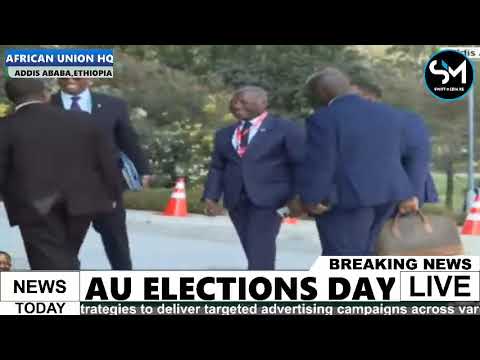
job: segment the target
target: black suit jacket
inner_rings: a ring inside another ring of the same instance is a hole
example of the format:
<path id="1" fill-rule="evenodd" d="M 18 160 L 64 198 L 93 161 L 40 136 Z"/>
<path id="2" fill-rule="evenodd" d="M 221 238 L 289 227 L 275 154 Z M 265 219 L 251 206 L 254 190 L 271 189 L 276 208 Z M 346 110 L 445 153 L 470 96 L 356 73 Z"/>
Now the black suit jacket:
<path id="1" fill-rule="evenodd" d="M 113 142 L 117 150 L 125 153 L 134 163 L 140 176 L 151 174 L 148 162 L 139 144 L 137 135 L 130 123 L 127 103 L 121 99 L 115 97 L 93 92 L 91 92 L 92 100 L 92 114 L 94 122 L 103 129 L 106 134 Z M 51 100 L 52 104 L 61 107 L 63 110 L 63 105 L 60 93 L 52 95 Z"/>
<path id="2" fill-rule="evenodd" d="M 114 162 L 114 149 L 103 133 L 91 121 L 89 114 L 78 112 L 74 113 L 65 111 L 47 104 L 29 104 L 0 122 L 0 192 L 3 196 L 11 225 L 26 225 L 47 214 L 54 204 L 63 201 L 70 215 L 93 215 L 113 210 L 113 201 L 120 199 L 121 189 L 119 181 L 120 173 Z"/>

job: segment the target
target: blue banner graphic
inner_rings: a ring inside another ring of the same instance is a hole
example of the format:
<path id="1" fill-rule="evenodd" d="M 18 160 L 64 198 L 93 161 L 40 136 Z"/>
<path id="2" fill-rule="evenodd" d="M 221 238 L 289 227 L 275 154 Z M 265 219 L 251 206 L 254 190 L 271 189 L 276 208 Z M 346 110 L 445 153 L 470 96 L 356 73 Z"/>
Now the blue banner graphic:
<path id="1" fill-rule="evenodd" d="M 99 66 L 112 67 L 114 63 L 113 49 L 7 49 L 5 52 L 5 66 L 10 67 L 51 67 L 55 66 L 64 67 L 101 67 Z"/>

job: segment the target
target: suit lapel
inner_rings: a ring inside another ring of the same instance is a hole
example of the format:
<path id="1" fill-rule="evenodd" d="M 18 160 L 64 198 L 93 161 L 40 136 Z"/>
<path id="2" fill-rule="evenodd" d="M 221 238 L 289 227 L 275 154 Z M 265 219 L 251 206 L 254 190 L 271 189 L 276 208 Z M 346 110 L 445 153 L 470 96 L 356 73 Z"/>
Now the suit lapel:
<path id="1" fill-rule="evenodd" d="M 92 115 L 96 115 L 103 107 L 103 105 L 100 101 L 97 94 L 93 92 L 91 92 L 92 111 Z"/>
<path id="2" fill-rule="evenodd" d="M 236 129 L 238 125 L 239 124 L 233 124 L 235 125 L 231 125 L 229 129 L 225 132 L 226 136 L 224 143 L 226 148 L 227 154 L 231 154 L 235 159 L 240 160 L 240 158 L 236 150 L 233 145 L 232 140 Z"/>
<path id="3" fill-rule="evenodd" d="M 270 115 L 268 115 L 249 144 L 245 153 L 244 157 L 248 157 L 253 155 L 256 151 L 256 148 L 264 142 L 268 137 L 270 131 L 274 128 L 275 124 L 274 118 Z"/>
<path id="4" fill-rule="evenodd" d="M 60 94 L 60 92 L 57 93 L 51 96 L 51 104 L 55 106 L 57 106 L 61 108 L 64 108 Z"/>
<path id="5" fill-rule="evenodd" d="M 103 108 L 103 104 L 102 103 L 99 99 L 97 94 L 93 92 L 91 92 L 92 111 L 92 115 L 97 113 Z M 51 96 L 51 102 L 52 104 L 61 108 L 65 108 L 64 107 L 61 97 L 60 92 L 59 92 Z"/>

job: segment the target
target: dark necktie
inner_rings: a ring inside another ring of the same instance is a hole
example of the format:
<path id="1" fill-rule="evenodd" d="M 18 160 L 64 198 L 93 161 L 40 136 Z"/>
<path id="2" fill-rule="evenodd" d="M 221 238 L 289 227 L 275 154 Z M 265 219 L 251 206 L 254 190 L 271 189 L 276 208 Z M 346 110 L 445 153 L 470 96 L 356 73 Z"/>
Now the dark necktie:
<path id="1" fill-rule="evenodd" d="M 80 96 L 72 96 L 71 101 L 72 99 L 72 103 L 70 109 L 70 110 L 75 111 L 82 111 L 81 107 L 80 106 L 78 101 L 80 100 Z"/>
<path id="2" fill-rule="evenodd" d="M 240 144 L 238 149 L 238 153 L 241 158 L 245 153 L 247 149 L 248 145 L 249 135 L 249 131 L 252 125 L 253 124 L 249 121 L 245 121 L 245 122 L 240 132 Z"/>

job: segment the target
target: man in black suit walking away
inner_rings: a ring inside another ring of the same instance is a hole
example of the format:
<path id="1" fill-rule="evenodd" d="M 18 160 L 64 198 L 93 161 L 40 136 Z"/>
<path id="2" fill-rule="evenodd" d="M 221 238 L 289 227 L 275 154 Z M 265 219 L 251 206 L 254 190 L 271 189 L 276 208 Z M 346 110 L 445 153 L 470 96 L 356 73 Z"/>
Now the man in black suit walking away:
<path id="1" fill-rule="evenodd" d="M 144 187 L 148 187 L 152 179 L 151 172 L 145 156 L 138 143 L 137 135 L 131 125 L 129 119 L 128 108 L 126 102 L 118 98 L 90 91 L 91 80 L 83 78 L 65 78 L 58 81 L 61 88 L 60 92 L 52 96 L 52 104 L 71 111 L 82 111 L 92 114 L 90 121 L 101 128 L 115 146 L 117 154 L 116 164 L 120 167 L 120 152 L 124 153 L 134 164 L 140 176 Z M 93 227 L 101 236 L 106 253 L 113 270 L 131 270 L 132 266 L 126 222 L 126 211 L 121 200 L 113 213 L 94 219 Z"/>
<path id="2" fill-rule="evenodd" d="M 16 105 L 15 112 L 0 123 L 0 192 L 4 198 L 6 208 L 11 226 L 19 225 L 31 270 L 78 270 L 80 266 L 78 254 L 91 221 L 96 215 L 112 212 L 115 208 L 121 195 L 118 168 L 114 166 L 114 148 L 102 132 L 90 122 L 88 114 L 79 113 L 73 114 L 49 105 L 43 82 L 36 79 L 9 79 L 5 87 L 7 97 Z"/>

